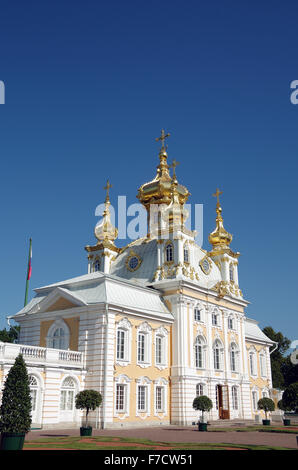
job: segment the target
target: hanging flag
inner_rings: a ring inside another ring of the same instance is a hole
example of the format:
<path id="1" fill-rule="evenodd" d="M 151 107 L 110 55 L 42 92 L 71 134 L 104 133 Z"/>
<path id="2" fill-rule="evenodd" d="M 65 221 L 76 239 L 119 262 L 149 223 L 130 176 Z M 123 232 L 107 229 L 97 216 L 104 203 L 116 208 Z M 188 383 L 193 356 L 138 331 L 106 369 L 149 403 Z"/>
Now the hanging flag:
<path id="1" fill-rule="evenodd" d="M 30 280 L 32 272 L 32 266 L 31 262 L 32 258 L 32 240 L 30 237 L 29 252 L 28 262 L 27 275 L 26 282 L 25 297 L 24 306 L 26 306 L 27 305 L 28 295 L 29 280 Z"/>

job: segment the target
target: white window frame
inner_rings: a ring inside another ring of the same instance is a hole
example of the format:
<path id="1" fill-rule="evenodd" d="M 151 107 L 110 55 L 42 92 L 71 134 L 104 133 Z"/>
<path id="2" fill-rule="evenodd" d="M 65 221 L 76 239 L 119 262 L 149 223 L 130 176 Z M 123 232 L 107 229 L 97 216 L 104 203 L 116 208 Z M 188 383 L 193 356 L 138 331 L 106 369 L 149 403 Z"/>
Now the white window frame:
<path id="1" fill-rule="evenodd" d="M 212 349 L 213 351 L 213 367 L 215 371 L 223 371 L 224 359 L 223 354 L 224 356 L 224 349 L 221 341 L 218 338 L 214 341 Z M 216 364 L 216 360 L 214 359 L 217 359 L 216 352 L 217 349 L 218 351 L 218 364 Z M 218 365 L 218 367 L 215 366 Z"/>
<path id="2" fill-rule="evenodd" d="M 196 369 L 202 370 L 206 368 L 206 352 L 207 344 L 205 338 L 200 334 L 195 338 L 194 347 L 194 364 Z M 201 350 L 201 365 L 197 362 L 198 357 L 197 350 L 199 347 Z"/>
<path id="3" fill-rule="evenodd" d="M 146 322 L 144 322 L 138 327 L 137 332 L 137 339 L 136 343 L 137 349 L 136 354 L 137 352 L 137 363 L 140 367 L 145 368 L 151 366 L 152 362 L 152 353 L 151 349 L 152 339 L 152 329 L 150 325 Z M 144 337 L 144 351 L 143 360 L 139 358 L 139 353 L 141 349 L 140 346 L 140 336 Z"/>
<path id="4" fill-rule="evenodd" d="M 149 415 L 150 417 L 150 407 L 151 383 L 152 381 L 147 377 L 142 377 L 136 380 L 136 416 L 140 417 L 142 419 L 146 419 Z M 144 387 L 145 395 L 144 410 L 140 410 L 139 407 L 139 396 L 140 388 L 138 387 Z"/>
<path id="5" fill-rule="evenodd" d="M 167 263 L 171 263 L 174 262 L 174 247 L 172 242 L 170 241 L 168 241 L 165 246 L 165 260 Z"/>
<path id="6" fill-rule="evenodd" d="M 237 386 L 233 385 L 231 388 L 232 402 L 232 408 L 234 411 L 238 411 L 239 409 L 239 391 Z"/>
<path id="7" fill-rule="evenodd" d="M 239 371 L 239 354 L 240 354 L 238 345 L 234 342 L 233 341 L 230 345 L 229 351 L 230 367 L 230 371 L 233 373 L 238 373 Z M 233 370 L 232 364 L 233 360 L 233 354 L 234 356 L 234 363 L 235 367 Z"/>
<path id="8" fill-rule="evenodd" d="M 160 327 L 155 331 L 154 342 L 154 347 L 155 365 L 160 371 L 168 366 L 168 361 L 167 357 L 168 351 L 168 332 L 164 327 Z M 160 363 L 158 360 L 157 353 L 157 349 L 158 341 L 161 340 L 161 359 Z"/>
<path id="9" fill-rule="evenodd" d="M 205 384 L 201 382 L 196 384 L 196 398 L 197 396 L 201 396 L 205 395 Z"/>
<path id="10" fill-rule="evenodd" d="M 259 354 L 260 374 L 262 378 L 266 378 L 267 376 L 267 369 L 266 354 L 264 350 L 261 350 Z"/>
<path id="11" fill-rule="evenodd" d="M 130 412 L 129 410 L 130 396 L 130 386 L 131 380 L 127 375 L 123 374 L 121 374 L 114 379 L 115 383 L 114 402 L 114 416 L 120 419 L 124 419 L 128 417 Z M 120 385 L 124 387 L 124 406 L 122 410 L 117 409 L 117 386 Z"/>
<path id="12" fill-rule="evenodd" d="M 120 366 L 124 367 L 131 363 L 131 332 L 132 326 L 128 319 L 125 317 L 120 320 L 116 325 L 115 358 L 116 364 L 120 365 Z M 122 358 L 118 357 L 118 331 L 120 331 L 124 333 L 124 357 Z"/>
<path id="13" fill-rule="evenodd" d="M 75 379 L 71 376 L 68 376 L 63 379 L 61 386 L 60 395 L 60 411 L 63 412 L 73 412 L 75 409 L 75 397 L 77 389 L 76 383 Z M 72 383 L 72 385 L 68 385 L 67 381 Z"/>
<path id="14" fill-rule="evenodd" d="M 253 411 L 258 411 L 258 405 L 257 405 L 258 403 L 259 395 L 257 390 L 253 390 L 251 391 L 252 401 L 252 405 Z"/>
<path id="15" fill-rule="evenodd" d="M 257 365 L 257 351 L 254 349 L 256 348 L 250 348 L 248 352 L 249 364 L 249 372 L 251 377 L 256 377 L 258 376 Z"/>
<path id="16" fill-rule="evenodd" d="M 166 416 L 167 414 L 167 408 L 168 396 L 167 398 L 168 390 L 168 381 L 164 378 L 160 378 L 154 381 L 154 416 L 156 416 L 160 418 L 160 419 Z M 157 389 L 161 389 L 162 393 L 162 408 L 160 409 L 157 408 Z"/>
<path id="17" fill-rule="evenodd" d="M 47 334 L 46 343 L 48 348 L 62 350 L 68 350 L 69 348 L 70 331 L 69 328 L 65 322 L 62 318 L 57 318 L 54 322 L 50 327 Z M 58 331 L 63 331 L 63 335 L 56 335 L 54 334 Z M 58 342 L 58 346 L 60 346 L 61 347 L 56 347 L 57 345 L 57 340 Z"/>

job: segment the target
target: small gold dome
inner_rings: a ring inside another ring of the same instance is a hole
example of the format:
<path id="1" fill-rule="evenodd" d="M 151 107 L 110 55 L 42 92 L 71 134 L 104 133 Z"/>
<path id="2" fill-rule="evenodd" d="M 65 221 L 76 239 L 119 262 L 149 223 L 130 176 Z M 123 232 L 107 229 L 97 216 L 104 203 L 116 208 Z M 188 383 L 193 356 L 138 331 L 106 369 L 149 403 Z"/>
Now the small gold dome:
<path id="1" fill-rule="evenodd" d="M 223 193 L 217 189 L 216 193 L 212 195 L 217 196 L 217 203 L 216 210 L 217 214 L 216 221 L 216 226 L 215 230 L 211 233 L 208 238 L 210 243 L 213 247 L 215 249 L 229 248 L 230 243 L 231 243 L 233 238 L 232 234 L 228 233 L 223 226 L 222 209 L 219 202 L 219 195 Z"/>
<path id="2" fill-rule="evenodd" d="M 113 242 L 117 238 L 118 234 L 118 230 L 112 225 L 110 217 L 110 212 L 109 208 L 110 204 L 109 194 L 109 190 L 112 186 L 110 184 L 108 180 L 105 188 L 107 191 L 105 202 L 105 209 L 103 213 L 103 219 L 95 226 L 94 233 L 96 238 L 100 241 L 108 240 Z"/>

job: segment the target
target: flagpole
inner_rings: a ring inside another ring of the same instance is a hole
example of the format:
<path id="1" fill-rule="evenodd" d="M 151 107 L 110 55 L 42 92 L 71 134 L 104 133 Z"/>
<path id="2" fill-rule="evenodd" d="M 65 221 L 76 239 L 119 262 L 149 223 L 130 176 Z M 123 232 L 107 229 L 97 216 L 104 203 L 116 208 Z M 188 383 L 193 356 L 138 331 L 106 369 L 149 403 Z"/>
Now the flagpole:
<path id="1" fill-rule="evenodd" d="M 26 281 L 25 297 L 24 304 L 24 308 L 27 304 L 28 296 L 29 278 L 30 280 L 31 270 L 31 264 L 32 242 L 32 238 L 30 238 L 29 249 L 28 263 Z"/>

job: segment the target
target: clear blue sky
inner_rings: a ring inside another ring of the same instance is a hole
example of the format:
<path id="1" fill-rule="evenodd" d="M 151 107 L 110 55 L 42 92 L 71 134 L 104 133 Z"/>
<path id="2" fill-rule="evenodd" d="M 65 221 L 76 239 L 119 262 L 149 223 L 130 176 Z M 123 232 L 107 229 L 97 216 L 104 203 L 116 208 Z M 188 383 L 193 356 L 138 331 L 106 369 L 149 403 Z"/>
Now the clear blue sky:
<path id="1" fill-rule="evenodd" d="M 0 305 L 1 327 L 5 326 L 5 315 L 12 315 L 23 307 L 29 238 L 33 238 L 33 267 L 29 297 L 33 296 L 33 288 L 83 274 L 87 269 L 84 245 L 94 243 L 95 207 L 104 200 L 103 187 L 108 177 L 112 183 L 112 203 L 120 195 L 127 195 L 128 204 L 136 202 L 137 187 L 155 176 L 158 148 L 154 140 L 163 126 L 170 134 L 168 154 L 181 163 L 177 170 L 178 180 L 187 186 L 192 195 L 189 202 L 204 204 L 204 248 L 209 250 L 208 235 L 215 225 L 215 199 L 211 196 L 217 187 L 223 190 L 222 203 L 225 226 L 234 236 L 231 249 L 241 252 L 239 268 L 240 287 L 251 304 L 246 314 L 258 320 L 261 327 L 270 325 L 293 340 L 298 338 L 297 317 L 297 233 L 298 107 L 290 102 L 290 83 L 298 77 L 297 47 L 298 43 L 297 15 L 298 6 L 296 1 L 211 1 L 152 1 L 148 2 L 120 1 L 95 1 L 18 1 L 1 3 L 0 22 L 0 78 L 6 85 L 6 105 L 0 105 L 1 205 L 0 259 L 1 293 Z"/>

